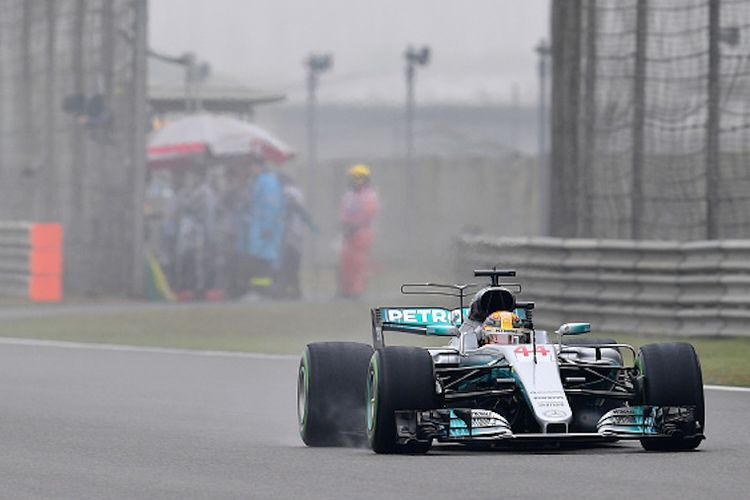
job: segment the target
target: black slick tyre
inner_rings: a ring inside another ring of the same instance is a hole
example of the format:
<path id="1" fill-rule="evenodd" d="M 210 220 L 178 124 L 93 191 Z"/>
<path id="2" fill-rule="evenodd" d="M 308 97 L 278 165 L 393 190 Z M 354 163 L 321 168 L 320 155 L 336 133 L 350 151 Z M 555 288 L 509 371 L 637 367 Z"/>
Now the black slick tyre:
<path id="1" fill-rule="evenodd" d="M 397 442 L 394 410 L 424 410 L 438 408 L 438 402 L 432 357 L 426 349 L 402 346 L 393 346 L 381 349 L 374 353 L 369 364 L 367 386 L 367 434 L 370 447 L 377 453 L 409 453 L 413 454 L 426 453 L 431 446 L 431 442 L 414 442 L 403 444 Z"/>
<path id="2" fill-rule="evenodd" d="M 643 378 L 643 403 L 647 405 L 664 406 L 695 406 L 695 416 L 700 425 L 700 432 L 705 433 L 705 409 L 701 367 L 698 357 L 692 345 L 688 343 L 660 343 L 641 346 L 636 363 Z M 644 438 L 640 440 L 643 448 L 650 451 L 689 450 L 697 448 L 702 440 L 702 436 L 692 437 L 658 438 Z"/>
<path id="3" fill-rule="evenodd" d="M 349 342 L 322 342 L 308 344 L 303 352 L 298 369 L 297 396 L 297 412 L 300 436 L 305 444 L 312 447 L 329 446 L 366 446 L 365 407 L 365 386 L 369 362 L 373 352 L 372 347 L 365 344 Z"/>

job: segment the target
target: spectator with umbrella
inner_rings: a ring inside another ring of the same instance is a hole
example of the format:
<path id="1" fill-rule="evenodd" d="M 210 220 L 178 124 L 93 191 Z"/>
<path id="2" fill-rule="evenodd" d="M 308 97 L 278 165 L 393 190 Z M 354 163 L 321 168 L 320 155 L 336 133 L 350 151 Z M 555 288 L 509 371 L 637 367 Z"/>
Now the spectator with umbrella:
<path id="1" fill-rule="evenodd" d="M 279 269 L 281 259 L 275 243 L 283 229 L 284 211 L 285 206 L 278 177 L 265 164 L 269 161 L 279 166 L 294 156 L 293 151 L 280 140 L 258 126 L 224 115 L 200 113 L 172 121 L 155 133 L 151 139 L 148 154 L 151 170 L 170 169 L 181 179 L 197 163 L 208 169 L 217 164 L 226 165 L 222 174 L 228 177 L 226 188 L 216 189 L 215 179 L 182 189 L 183 203 L 179 204 L 176 220 L 182 220 L 183 225 L 180 251 L 183 263 L 177 278 L 181 287 L 203 293 L 209 286 L 225 288 L 232 296 L 240 296 L 247 291 L 251 277 L 256 281 L 255 291 L 270 291 L 271 272 Z M 199 219 L 205 222 L 201 257 L 195 257 L 199 234 L 194 207 L 204 200 L 205 210 L 200 211 Z M 248 179 L 250 168 L 259 172 L 256 179 Z M 186 264 L 197 258 L 200 262 L 197 268 Z M 221 297 L 220 290 L 211 290 L 209 296 Z M 282 221 L 278 227 L 274 227 L 274 220 Z"/>

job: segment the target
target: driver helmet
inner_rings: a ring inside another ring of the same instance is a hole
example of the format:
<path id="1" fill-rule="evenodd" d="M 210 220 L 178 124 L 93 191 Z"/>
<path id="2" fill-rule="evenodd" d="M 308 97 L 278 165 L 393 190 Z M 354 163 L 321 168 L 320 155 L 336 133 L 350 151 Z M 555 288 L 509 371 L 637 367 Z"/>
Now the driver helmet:
<path id="1" fill-rule="evenodd" d="M 522 322 L 518 315 L 513 312 L 507 311 L 497 311 L 490 314 L 483 323 L 481 329 L 481 336 L 484 340 L 484 344 L 493 344 L 510 345 L 524 343 L 526 336 L 522 329 Z"/>

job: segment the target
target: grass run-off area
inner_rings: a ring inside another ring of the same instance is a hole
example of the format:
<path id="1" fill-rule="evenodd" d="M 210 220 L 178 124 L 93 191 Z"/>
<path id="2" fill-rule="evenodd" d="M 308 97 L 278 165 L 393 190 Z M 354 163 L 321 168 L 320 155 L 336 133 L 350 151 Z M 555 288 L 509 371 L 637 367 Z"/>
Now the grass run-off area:
<path id="1" fill-rule="evenodd" d="M 369 302 L 332 301 L 328 302 L 268 302 L 180 305 L 136 305 L 50 309 L 46 308 L 30 309 L 22 314 L 5 314 L 0 308 L 0 336 L 8 337 L 193 349 L 298 354 L 308 342 L 330 340 L 370 341 Z M 705 383 L 750 386 L 750 338 L 715 338 L 641 337 L 626 335 L 606 335 L 636 347 L 652 342 L 685 340 L 693 344 L 700 356 Z M 393 334 L 387 338 L 399 344 L 414 340 L 413 336 Z"/>

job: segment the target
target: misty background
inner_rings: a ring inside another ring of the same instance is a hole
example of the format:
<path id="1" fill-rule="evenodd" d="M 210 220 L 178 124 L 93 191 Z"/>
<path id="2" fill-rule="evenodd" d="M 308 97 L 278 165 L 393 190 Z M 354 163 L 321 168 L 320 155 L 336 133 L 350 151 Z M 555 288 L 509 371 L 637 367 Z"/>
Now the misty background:
<path id="1" fill-rule="evenodd" d="M 353 2 L 329 0 L 319 2 L 222 0 L 211 2 L 192 2 L 188 10 L 178 0 L 161 0 L 151 3 L 150 45 L 155 49 L 176 54 L 191 51 L 211 64 L 213 74 L 226 76 L 263 91 L 284 94 L 287 98 L 281 103 L 256 107 L 255 120 L 283 137 L 304 154 L 305 136 L 305 71 L 302 61 L 313 51 L 333 54 L 333 69 L 322 75 L 318 92 L 319 114 L 319 159 L 326 160 L 363 156 L 396 157 L 404 154 L 404 52 L 407 46 L 430 45 L 433 55 L 431 63 L 417 74 L 416 93 L 415 154 L 453 156 L 468 153 L 483 155 L 536 154 L 536 122 L 535 114 L 538 92 L 535 45 L 548 34 L 548 0 L 522 2 L 478 0 L 467 3 L 416 1 Z"/>
<path id="2" fill-rule="evenodd" d="M 534 190 L 537 147 L 538 57 L 533 48 L 549 34 L 548 0 L 522 2 L 479 0 L 466 3 L 415 1 L 354 2 L 342 0 L 325 0 L 320 2 L 223 0 L 185 3 L 175 0 L 161 0 L 150 3 L 150 47 L 161 52 L 179 54 L 189 51 L 211 65 L 211 77 L 233 80 L 264 93 L 285 95 L 284 101 L 254 107 L 252 120 L 280 136 L 299 152 L 297 158 L 283 168 L 298 173 L 308 193 L 315 192 L 311 208 L 323 230 L 312 256 L 324 268 L 335 264 L 338 227 L 336 221 L 337 201 L 345 188 L 344 173 L 348 164 L 370 163 L 383 205 L 375 251 L 382 270 L 406 260 L 436 270 L 450 266 L 451 239 L 463 229 L 483 226 L 492 231 L 516 235 L 536 234 L 539 227 Z M 414 139 L 418 192 L 407 192 L 403 177 L 405 149 L 405 49 L 427 45 L 433 50 L 430 64 L 417 70 Z M 333 54 L 333 68 L 321 75 L 317 95 L 319 165 L 313 181 L 309 181 L 306 152 L 306 69 L 303 63 L 311 52 Z M 458 204 L 454 195 L 474 191 L 476 196 L 464 196 Z M 403 215 L 410 210 L 416 212 L 408 223 Z"/>
<path id="3" fill-rule="evenodd" d="M 297 0 L 219 0 L 207 1 L 158 0 L 150 2 L 150 45 L 157 50 L 178 53 L 192 51 L 211 63 L 215 71 L 242 79 L 248 85 L 271 88 L 287 93 L 290 104 L 304 101 L 303 59 L 312 51 L 333 53 L 335 58 L 334 68 L 324 79 L 319 95 L 320 103 L 399 104 L 403 102 L 403 53 L 407 45 L 431 45 L 434 56 L 429 68 L 419 78 L 419 103 L 461 103 L 479 105 L 506 103 L 512 100 L 513 84 L 517 85 L 519 100 L 527 105 L 536 102 L 536 57 L 532 49 L 548 32 L 549 0 L 474 0 L 467 2 L 437 2 L 429 0 L 383 0 L 378 2 L 335 0 L 308 2 Z"/>

